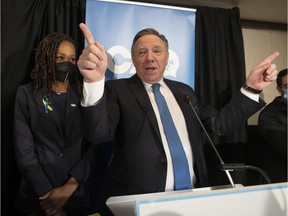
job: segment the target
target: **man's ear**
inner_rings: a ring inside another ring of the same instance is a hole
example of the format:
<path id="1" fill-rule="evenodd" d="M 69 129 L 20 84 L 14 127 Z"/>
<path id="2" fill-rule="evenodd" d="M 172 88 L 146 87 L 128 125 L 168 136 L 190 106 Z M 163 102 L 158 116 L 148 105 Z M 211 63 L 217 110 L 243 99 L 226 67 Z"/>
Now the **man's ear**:
<path id="1" fill-rule="evenodd" d="M 167 51 L 167 58 L 166 65 L 168 65 L 169 61 L 169 51 Z"/>
<path id="2" fill-rule="evenodd" d="M 132 52 L 131 55 L 131 59 L 134 66 L 135 66 L 134 61 L 134 56 Z"/>

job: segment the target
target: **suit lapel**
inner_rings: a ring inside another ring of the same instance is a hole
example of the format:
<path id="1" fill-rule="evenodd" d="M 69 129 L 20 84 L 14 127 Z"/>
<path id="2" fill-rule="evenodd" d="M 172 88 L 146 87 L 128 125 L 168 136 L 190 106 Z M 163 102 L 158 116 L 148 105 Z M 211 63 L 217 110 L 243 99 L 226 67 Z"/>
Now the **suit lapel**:
<path id="1" fill-rule="evenodd" d="M 41 88 L 37 93 L 37 100 L 39 101 L 41 109 L 42 108 L 43 108 L 43 112 L 45 112 L 48 117 L 52 118 L 55 122 L 59 122 L 59 117 L 57 113 L 55 108 L 54 103 L 51 96 L 46 96 L 46 92 L 45 88 Z M 45 110 L 46 102 L 46 98 L 48 98 L 48 105 L 46 109 Z M 58 126 L 60 126 L 59 124 Z"/>
<path id="2" fill-rule="evenodd" d="M 164 81 L 170 89 L 174 96 L 180 108 L 181 109 L 185 119 L 187 119 L 189 112 L 189 107 L 186 101 L 185 100 L 185 96 L 181 91 L 181 89 L 174 84 L 173 81 L 165 79 L 164 80 Z"/>
<path id="3" fill-rule="evenodd" d="M 69 85 L 67 93 L 66 110 L 66 117 L 72 112 L 76 109 L 77 109 L 79 104 L 78 105 L 79 100 L 77 96 L 74 92 L 70 86 Z"/>
<path id="4" fill-rule="evenodd" d="M 59 135 L 59 140 L 62 136 L 63 138 L 63 131 L 60 122 L 59 116 L 57 112 L 53 101 L 51 96 L 46 96 L 46 92 L 47 92 L 45 86 L 38 91 L 36 95 L 37 101 L 39 104 L 40 110 L 42 114 L 42 111 L 44 116 L 45 114 L 45 118 L 48 118 L 44 121 L 48 121 L 52 123 L 50 124 L 53 125 L 58 129 L 56 131 L 60 133 Z M 46 104 L 46 97 L 48 98 L 48 104 L 49 106 L 45 108 Z M 54 136 L 58 136 L 57 134 L 54 134 Z M 59 143 L 61 143 L 60 141 Z"/>
<path id="5" fill-rule="evenodd" d="M 70 86 L 68 88 L 67 94 L 66 107 L 65 126 L 65 135 L 66 137 L 71 135 L 71 131 L 75 131 L 72 128 L 76 126 L 73 124 L 80 124 L 82 123 L 77 121 L 79 121 L 79 117 L 77 116 L 79 113 L 75 111 L 78 109 L 79 103 L 79 99 Z M 70 143 L 65 144 L 68 145 L 72 143 Z"/>
<path id="6" fill-rule="evenodd" d="M 156 132 L 157 136 L 160 141 L 159 143 L 162 143 L 162 139 L 161 138 L 159 129 L 156 117 L 152 106 L 148 95 L 143 83 L 140 78 L 136 75 L 135 75 L 128 79 L 128 87 L 135 96 L 135 97 L 143 111 L 147 117 L 152 127 Z M 163 146 L 161 146 L 161 149 L 163 149 Z"/>

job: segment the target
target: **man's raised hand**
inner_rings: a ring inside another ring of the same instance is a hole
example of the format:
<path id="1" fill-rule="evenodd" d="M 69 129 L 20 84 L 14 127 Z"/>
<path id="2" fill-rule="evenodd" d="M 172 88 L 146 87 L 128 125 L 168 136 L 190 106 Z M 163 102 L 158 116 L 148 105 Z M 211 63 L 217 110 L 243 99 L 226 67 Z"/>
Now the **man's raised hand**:
<path id="1" fill-rule="evenodd" d="M 270 85 L 273 81 L 277 79 L 277 76 L 278 72 L 275 64 L 272 64 L 272 62 L 275 58 L 279 56 L 279 52 L 274 52 L 263 60 L 258 64 L 254 66 L 246 80 L 246 84 L 251 87 L 260 90 Z"/>
<path id="2" fill-rule="evenodd" d="M 83 23 L 82 22 L 79 26 L 82 31 L 84 36 L 87 43 L 87 46 L 82 52 L 77 63 L 79 69 L 84 78 L 85 83 L 86 82 L 95 82 L 102 79 L 105 75 L 105 72 L 107 68 L 107 56 L 104 47 L 99 42 L 95 41 L 92 34 L 87 26 Z"/>

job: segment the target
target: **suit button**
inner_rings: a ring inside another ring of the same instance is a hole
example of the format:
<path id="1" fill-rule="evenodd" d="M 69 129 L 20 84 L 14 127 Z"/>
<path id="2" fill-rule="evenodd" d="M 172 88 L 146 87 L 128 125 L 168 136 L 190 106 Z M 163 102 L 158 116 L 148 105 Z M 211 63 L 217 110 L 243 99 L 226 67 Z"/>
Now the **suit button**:
<path id="1" fill-rule="evenodd" d="M 59 156 L 59 158 L 63 158 L 64 156 L 62 152 Z"/>

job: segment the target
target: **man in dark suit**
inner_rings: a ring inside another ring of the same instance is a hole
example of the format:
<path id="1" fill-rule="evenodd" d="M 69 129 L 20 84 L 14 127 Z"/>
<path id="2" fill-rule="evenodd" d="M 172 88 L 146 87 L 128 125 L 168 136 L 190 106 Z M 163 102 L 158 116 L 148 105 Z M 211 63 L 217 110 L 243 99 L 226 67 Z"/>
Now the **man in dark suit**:
<path id="1" fill-rule="evenodd" d="M 107 59 L 104 48 L 99 42 L 95 42 L 92 35 L 86 25 L 80 24 L 88 45 L 83 51 L 77 64 L 84 78 L 84 98 L 82 102 L 86 123 L 86 137 L 90 140 L 106 141 L 107 140 L 114 140 L 114 157 L 109 171 L 108 196 L 147 193 L 174 190 L 174 177 L 173 164 L 164 129 L 151 87 L 155 83 L 160 83 L 160 91 L 164 95 L 187 158 L 192 183 L 192 187 L 201 187 L 208 186 L 207 173 L 202 144 L 201 128 L 185 98 L 190 97 L 195 108 L 207 129 L 219 135 L 225 134 L 233 131 L 244 122 L 253 114 L 265 105 L 262 101 L 258 102 L 260 90 L 269 85 L 277 76 L 276 66 L 270 62 L 278 56 L 278 52 L 273 53 L 258 65 L 254 67 L 247 79 L 246 84 L 234 97 L 229 104 L 219 112 L 200 103 L 191 87 L 185 84 L 162 78 L 168 61 L 169 55 L 168 40 L 154 29 L 145 29 L 139 32 L 134 38 L 131 50 L 133 63 L 136 69 L 136 74 L 130 78 L 104 82 L 107 65 Z"/>
<path id="2" fill-rule="evenodd" d="M 263 169 L 267 172 L 271 179 L 272 183 L 281 182 L 287 182 L 287 101 L 288 77 L 287 68 L 280 71 L 277 78 L 276 82 L 277 86 L 277 91 L 279 92 L 280 96 L 275 97 L 273 101 L 266 106 L 261 112 L 259 116 L 258 123 L 258 128 L 262 138 L 263 138 L 262 146 L 263 156 Z"/>

